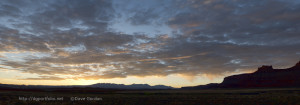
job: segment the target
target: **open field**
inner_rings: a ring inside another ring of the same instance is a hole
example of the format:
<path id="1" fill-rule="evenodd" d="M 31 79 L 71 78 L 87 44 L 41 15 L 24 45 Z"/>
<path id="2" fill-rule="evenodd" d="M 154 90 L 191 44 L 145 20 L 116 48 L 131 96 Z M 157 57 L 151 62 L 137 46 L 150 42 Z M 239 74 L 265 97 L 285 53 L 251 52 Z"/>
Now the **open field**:
<path id="1" fill-rule="evenodd" d="M 57 104 L 62 105 L 156 105 L 160 104 L 165 105 L 226 105 L 260 105 L 264 104 L 273 105 L 300 105 L 300 88 L 279 88 L 277 89 L 235 89 L 195 90 L 130 90 L 120 90 L 101 92 L 102 91 L 94 92 L 77 91 L 71 92 L 55 92 L 33 91 L 22 91 L 4 90 L 0 90 L 0 105 L 53 105 Z"/>

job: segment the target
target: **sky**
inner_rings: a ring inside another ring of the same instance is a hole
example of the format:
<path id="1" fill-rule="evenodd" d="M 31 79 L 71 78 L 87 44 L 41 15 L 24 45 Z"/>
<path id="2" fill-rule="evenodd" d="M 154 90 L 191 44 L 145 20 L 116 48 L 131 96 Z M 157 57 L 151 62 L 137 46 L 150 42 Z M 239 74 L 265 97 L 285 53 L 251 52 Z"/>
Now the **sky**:
<path id="1" fill-rule="evenodd" d="M 209 83 L 221 83 L 224 77 L 236 74 L 253 72 L 262 65 L 271 65 L 275 68 L 283 68 L 290 67 L 300 60 L 300 0 L 0 0 L 0 83 L 34 85 L 87 85 L 97 83 L 135 84 L 166 85 L 176 87 L 201 85 Z"/>

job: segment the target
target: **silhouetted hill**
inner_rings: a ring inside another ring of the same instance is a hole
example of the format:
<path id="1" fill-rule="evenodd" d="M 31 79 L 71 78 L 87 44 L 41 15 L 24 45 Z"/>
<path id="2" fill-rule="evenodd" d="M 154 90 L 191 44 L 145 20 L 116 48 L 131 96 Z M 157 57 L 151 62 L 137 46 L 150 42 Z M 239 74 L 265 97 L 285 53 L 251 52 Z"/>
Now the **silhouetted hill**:
<path id="1" fill-rule="evenodd" d="M 147 84 L 135 84 L 129 85 L 119 84 L 103 83 L 97 83 L 99 84 L 94 84 L 89 86 L 89 87 L 100 88 L 104 88 L 119 89 L 171 89 L 173 88 L 169 86 L 159 85 L 151 86 Z"/>
<path id="2" fill-rule="evenodd" d="M 207 89 L 214 88 L 218 88 L 219 84 L 220 83 L 209 83 L 211 84 L 201 85 L 195 86 L 185 87 L 180 88 L 182 89 Z"/>
<path id="3" fill-rule="evenodd" d="M 203 85 L 192 87 L 182 87 L 182 89 L 196 89 L 215 88 L 250 88 L 269 87 L 300 87 L 300 60 L 296 65 L 290 68 L 284 69 L 275 69 L 274 70 L 272 66 L 263 66 L 258 68 L 258 70 L 252 73 L 248 73 L 244 74 L 236 75 L 225 77 L 223 82 L 219 84 L 213 84 Z"/>
<path id="4" fill-rule="evenodd" d="M 42 90 L 40 91 L 47 90 L 66 90 L 71 89 L 69 90 L 76 89 L 95 89 L 126 89 L 133 89 L 137 90 L 142 89 L 172 89 L 174 88 L 169 86 L 159 85 L 151 86 L 147 84 L 136 84 L 126 85 L 122 84 L 104 83 L 96 83 L 98 84 L 88 85 L 73 85 L 61 86 L 57 86 L 39 85 L 23 85 L 5 84 L 0 84 L 0 89 L 14 89 L 23 90 L 21 89 L 29 90 L 35 89 L 33 90 Z"/>

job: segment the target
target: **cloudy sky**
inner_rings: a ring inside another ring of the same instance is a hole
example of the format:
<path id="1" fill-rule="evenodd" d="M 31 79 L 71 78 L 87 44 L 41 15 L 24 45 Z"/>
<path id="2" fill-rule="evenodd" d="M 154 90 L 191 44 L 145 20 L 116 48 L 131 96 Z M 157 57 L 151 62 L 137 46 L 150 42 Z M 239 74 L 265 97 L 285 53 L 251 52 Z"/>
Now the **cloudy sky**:
<path id="1" fill-rule="evenodd" d="M 176 87 L 205 84 L 213 82 L 222 82 L 223 78 L 229 75 L 255 71 L 260 65 L 272 65 L 276 68 L 283 68 L 291 66 L 300 60 L 300 0 L 294 0 L 101 0 L 0 0 L 0 83 L 44 85 L 86 85 L 96 83 L 104 83 L 137 84 L 146 83 L 152 85 L 162 84 Z"/>

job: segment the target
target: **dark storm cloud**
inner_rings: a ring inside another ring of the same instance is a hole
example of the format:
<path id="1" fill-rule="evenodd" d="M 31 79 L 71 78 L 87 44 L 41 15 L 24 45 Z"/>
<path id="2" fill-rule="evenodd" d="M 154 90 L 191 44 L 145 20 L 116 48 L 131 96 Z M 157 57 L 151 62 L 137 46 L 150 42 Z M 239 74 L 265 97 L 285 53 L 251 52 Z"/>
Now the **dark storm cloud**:
<path id="1" fill-rule="evenodd" d="M 225 73 L 249 71 L 254 70 L 259 66 L 263 64 L 268 64 L 277 65 L 277 67 L 285 67 L 290 66 L 299 60 L 300 50 L 299 32 L 300 24 L 299 18 L 300 4 L 295 1 L 271 0 L 263 0 L 259 1 L 247 0 L 240 1 L 236 0 L 209 0 L 145 1 L 141 2 L 127 1 L 104 1 L 100 0 L 92 1 L 77 0 L 63 1 L 37 1 L 32 4 L 28 1 L 2 1 L 0 4 L 0 20 L 3 24 L 0 25 L 0 53 L 7 53 L 16 52 L 21 54 L 25 52 L 38 53 L 31 56 L 24 57 L 22 61 L 12 59 L 4 59 L 10 56 L 2 55 L 1 62 L 2 68 L 19 70 L 23 72 L 37 74 L 41 76 L 38 78 L 26 78 L 29 80 L 49 80 L 80 79 L 123 78 L 129 76 L 149 76 L 154 75 L 165 76 L 176 73 L 190 75 L 206 74 L 221 75 Z M 132 35 L 118 32 L 118 30 L 113 31 L 110 26 L 118 18 L 123 18 L 133 25 L 167 25 L 173 29 L 173 34 L 166 34 L 153 36 L 136 33 Z M 73 75 L 73 77 L 63 78 L 55 76 L 58 75 Z M 48 56 L 39 57 L 41 53 L 46 53 Z"/>

